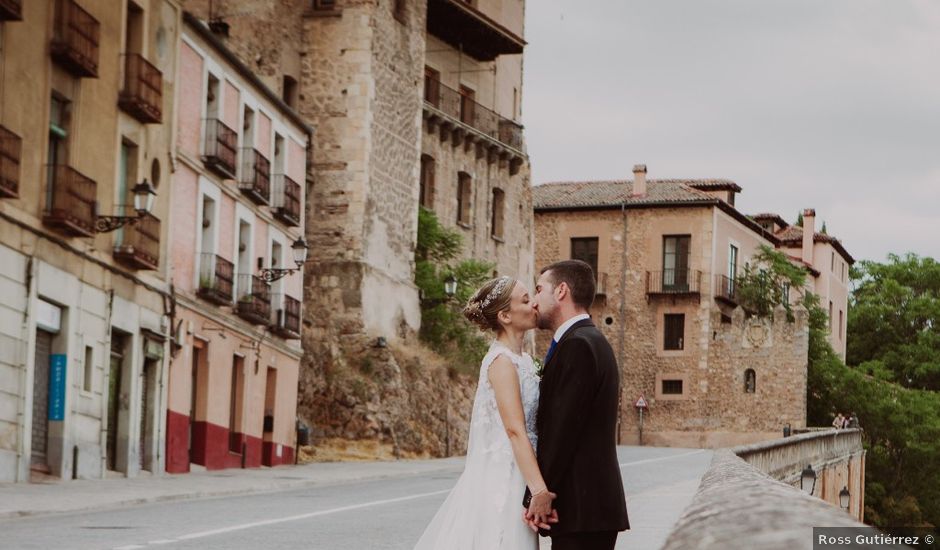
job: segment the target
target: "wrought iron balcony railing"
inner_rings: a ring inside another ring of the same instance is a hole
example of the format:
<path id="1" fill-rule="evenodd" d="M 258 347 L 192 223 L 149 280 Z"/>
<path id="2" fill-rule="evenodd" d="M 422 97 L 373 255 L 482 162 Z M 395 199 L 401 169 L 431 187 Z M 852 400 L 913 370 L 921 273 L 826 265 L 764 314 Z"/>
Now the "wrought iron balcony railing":
<path id="1" fill-rule="evenodd" d="M 198 294 L 202 297 L 214 303 L 221 305 L 231 304 L 233 299 L 234 275 L 234 268 L 233 263 L 213 253 L 202 253 L 200 259 L 200 270 Z"/>
<path id="2" fill-rule="evenodd" d="M 126 54 L 125 59 L 125 72 L 124 87 L 119 96 L 119 106 L 124 110 L 142 122 L 147 123 L 160 123 L 162 119 L 162 73 L 140 54 Z"/>
<path id="3" fill-rule="evenodd" d="M 647 295 L 695 295 L 700 294 L 701 279 L 702 271 L 687 269 L 668 269 L 661 271 L 647 271 Z"/>
<path id="4" fill-rule="evenodd" d="M 426 77 L 425 86 L 425 103 L 453 119 L 467 125 L 499 142 L 520 151 L 522 147 L 522 126 L 509 119 L 505 118 L 466 95 L 445 85 L 438 80 L 430 77 Z"/>
<path id="5" fill-rule="evenodd" d="M 254 324 L 267 325 L 271 323 L 271 314 L 269 285 L 262 278 L 252 275 L 239 275 L 238 282 L 238 289 L 237 312 L 240 317 Z"/>
<path id="6" fill-rule="evenodd" d="M 56 228 L 70 235 L 89 237 L 96 235 L 95 220 L 97 215 L 96 182 L 71 167 L 64 165 L 48 165 L 47 207 L 43 216 L 43 223 Z"/>
<path id="7" fill-rule="evenodd" d="M 270 161 L 254 148 L 242 148 L 242 170 L 239 182 L 239 189 L 256 203 L 261 204 L 269 204 L 270 198 Z"/>
<path id="8" fill-rule="evenodd" d="M 20 137 L 1 125 L 0 128 L 0 198 L 18 198 L 19 178 L 22 149 L 22 141 Z"/>
<path id="9" fill-rule="evenodd" d="M 236 174 L 237 145 L 238 137 L 237 133 L 217 118 L 210 118 L 205 120 L 205 141 L 203 161 L 207 168 L 228 179 L 234 179 Z"/>
<path id="10" fill-rule="evenodd" d="M 20 21 L 23 19 L 22 12 L 22 0 L 0 0 L 0 21 Z"/>
<path id="11" fill-rule="evenodd" d="M 161 221 L 149 213 L 140 217 L 137 222 L 124 226 L 120 244 L 115 247 L 113 254 L 116 260 L 135 269 L 142 269 L 155 270 L 159 267 L 160 249 L 160 241 Z"/>
<path id="12" fill-rule="evenodd" d="M 301 219 L 301 188 L 299 184 L 284 174 L 275 174 L 273 178 L 272 207 L 274 216 L 288 225 L 295 226 L 299 226 Z"/>
<path id="13" fill-rule="evenodd" d="M 97 77 L 98 69 L 100 26 L 99 22 L 89 12 L 84 9 L 74 0 L 56 0 L 56 11 L 54 25 L 54 33 L 50 48 L 51 57 L 77 77 Z"/>
<path id="14" fill-rule="evenodd" d="M 737 281 L 724 275 L 715 275 L 715 287 L 714 294 L 716 299 L 723 300 L 731 304 L 738 304 L 737 289 Z"/>
<path id="15" fill-rule="evenodd" d="M 300 301 L 288 295 L 274 295 L 274 303 L 279 305 L 274 311 L 273 325 L 272 330 L 277 334 L 287 339 L 295 339 L 300 337 L 300 323 L 301 305 Z"/>

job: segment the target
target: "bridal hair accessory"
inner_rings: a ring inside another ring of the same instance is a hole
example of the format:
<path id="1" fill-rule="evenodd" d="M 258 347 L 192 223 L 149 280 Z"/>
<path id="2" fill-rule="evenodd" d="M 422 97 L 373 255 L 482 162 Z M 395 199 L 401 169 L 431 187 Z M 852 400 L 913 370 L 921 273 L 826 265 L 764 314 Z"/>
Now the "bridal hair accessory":
<path id="1" fill-rule="evenodd" d="M 507 285 L 512 279 L 510 276 L 502 276 L 492 290 L 487 295 L 480 305 L 481 312 L 496 298 L 501 295 Z"/>
<path id="2" fill-rule="evenodd" d="M 484 313 L 487 307 L 502 294 L 509 283 L 514 280 L 508 276 L 504 276 L 499 278 L 497 282 L 491 290 L 485 297 L 476 301 L 471 300 L 465 309 L 465 313 L 470 320 L 476 323 L 485 329 L 489 324 Z"/>

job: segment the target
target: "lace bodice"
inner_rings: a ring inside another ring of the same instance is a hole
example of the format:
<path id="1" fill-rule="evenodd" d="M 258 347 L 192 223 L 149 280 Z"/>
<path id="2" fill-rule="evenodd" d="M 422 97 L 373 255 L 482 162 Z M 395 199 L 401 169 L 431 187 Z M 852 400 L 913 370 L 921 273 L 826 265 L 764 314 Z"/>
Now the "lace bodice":
<path id="1" fill-rule="evenodd" d="M 482 361 L 478 386 L 475 397 L 472 414 L 468 450 L 468 456 L 476 452 L 500 452 L 512 454 L 510 443 L 497 407 L 494 391 L 488 379 L 488 369 L 496 358 L 502 355 L 509 359 L 515 366 L 518 374 L 527 435 L 534 448 L 537 448 L 536 418 L 539 396 L 539 380 L 532 358 L 526 353 L 518 355 L 498 341 L 494 341 Z"/>

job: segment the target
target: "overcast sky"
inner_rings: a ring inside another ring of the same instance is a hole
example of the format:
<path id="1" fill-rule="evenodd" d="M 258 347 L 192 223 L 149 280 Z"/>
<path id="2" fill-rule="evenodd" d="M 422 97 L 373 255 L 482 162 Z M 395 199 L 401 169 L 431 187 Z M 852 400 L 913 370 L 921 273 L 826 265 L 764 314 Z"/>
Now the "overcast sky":
<path id="1" fill-rule="evenodd" d="M 526 7 L 526 49 L 523 117 L 535 184 L 553 181 L 632 178 L 632 164 L 647 163 L 650 178 L 729 178 L 743 187 L 736 206 L 747 214 L 773 210 L 792 223 L 801 209 L 810 207 L 856 259 L 884 260 L 887 253 L 910 251 L 940 259 L 940 1 L 930 0 L 528 0 Z"/>

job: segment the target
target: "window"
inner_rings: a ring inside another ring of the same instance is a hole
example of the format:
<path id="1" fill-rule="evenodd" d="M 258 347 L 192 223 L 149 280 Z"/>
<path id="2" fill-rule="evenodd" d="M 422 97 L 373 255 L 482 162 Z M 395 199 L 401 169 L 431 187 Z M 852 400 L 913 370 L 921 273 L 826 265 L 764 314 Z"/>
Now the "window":
<path id="1" fill-rule="evenodd" d="M 475 118 L 475 91 L 461 84 L 459 92 L 460 96 L 460 121 L 472 126 Z"/>
<path id="2" fill-rule="evenodd" d="M 840 339 L 844 338 L 843 334 L 844 318 L 844 313 L 840 308 L 839 312 L 839 316 L 838 333 Z"/>
<path id="3" fill-rule="evenodd" d="M 220 99 L 219 95 L 220 91 L 220 82 L 214 75 L 210 74 L 208 76 L 206 96 L 206 117 L 212 119 L 219 118 L 219 109 Z"/>
<path id="4" fill-rule="evenodd" d="M 127 139 L 123 139 L 121 144 L 120 157 L 120 166 L 119 179 L 117 183 L 116 209 L 117 215 L 130 215 L 133 211 L 133 199 L 129 191 L 136 183 L 137 171 L 138 147 Z"/>
<path id="5" fill-rule="evenodd" d="M 282 99 L 290 108 L 296 108 L 297 102 L 297 94 L 298 84 L 296 79 L 291 76 L 284 74 L 282 82 Z"/>
<path id="6" fill-rule="evenodd" d="M 457 222 L 461 224 L 469 226 L 471 222 L 472 179 L 470 175 L 464 172 L 458 172 L 458 213 Z"/>
<path id="7" fill-rule="evenodd" d="M 243 121 L 243 148 L 254 148 L 254 130 L 253 132 L 255 114 L 253 110 L 247 106 L 244 108 Z"/>
<path id="8" fill-rule="evenodd" d="M 421 155 L 421 161 L 420 184 L 420 193 L 419 204 L 429 209 L 433 209 L 434 199 L 435 167 L 435 160 L 430 155 Z"/>
<path id="9" fill-rule="evenodd" d="M 833 324 L 833 302 L 829 300 L 828 321 L 828 325 L 830 333 L 832 332 Z"/>
<path id="10" fill-rule="evenodd" d="M 664 290 L 673 290 L 682 287 L 687 288 L 689 276 L 688 269 L 689 265 L 690 245 L 691 236 L 665 236 L 663 244 L 663 279 L 662 281 Z"/>
<path id="11" fill-rule="evenodd" d="M 86 346 L 84 356 L 82 386 L 84 391 L 91 392 L 93 387 L 93 348 L 90 346 Z"/>
<path id="12" fill-rule="evenodd" d="M 493 196 L 491 221 L 492 235 L 494 238 L 501 239 L 503 238 L 503 227 L 504 207 L 505 193 L 500 189 L 493 189 Z"/>
<path id="13" fill-rule="evenodd" d="M 661 380 L 662 390 L 661 394 L 668 395 L 683 395 L 683 380 Z"/>
<path id="14" fill-rule="evenodd" d="M 55 182 L 56 173 L 55 166 L 60 165 L 67 165 L 70 110 L 70 102 L 61 96 L 55 93 L 51 96 L 50 107 L 50 121 L 47 166 L 47 205 L 51 206 Z"/>
<path id="15" fill-rule="evenodd" d="M 664 319 L 664 350 L 684 350 L 684 324 L 685 314 L 665 314 Z"/>
<path id="16" fill-rule="evenodd" d="M 756 393 L 756 372 L 752 369 L 746 369 L 744 379 L 745 377 L 745 393 Z"/>
<path id="17" fill-rule="evenodd" d="M 841 265 L 842 271 L 841 275 L 841 279 L 844 283 L 846 280 L 846 263 L 842 261 Z"/>
<path id="18" fill-rule="evenodd" d="M 142 49 L 143 43 L 143 10 L 133 2 L 128 1 L 127 6 L 125 46 L 125 54 L 139 54 L 143 53 Z"/>
<path id="19" fill-rule="evenodd" d="M 571 238 L 571 259 L 580 260 L 589 263 L 597 279 L 598 265 L 598 245 L 599 239 L 596 237 L 591 237 L 587 238 Z"/>
<path id="20" fill-rule="evenodd" d="M 729 248 L 729 254 L 728 277 L 730 281 L 729 289 L 733 296 L 734 291 L 734 283 L 736 279 L 738 256 L 738 247 L 732 244 Z"/>
<path id="21" fill-rule="evenodd" d="M 425 66 L 424 93 L 424 99 L 433 106 L 438 107 L 440 102 L 440 72 L 432 68 Z"/>
<path id="22" fill-rule="evenodd" d="M 317 11 L 328 11 L 333 10 L 336 6 L 336 0 L 312 0 L 313 4 L 313 9 Z"/>
<path id="23" fill-rule="evenodd" d="M 835 254 L 833 251 L 831 254 L 831 272 L 835 273 Z"/>
<path id="24" fill-rule="evenodd" d="M 513 90 L 513 95 L 512 114 L 513 120 L 517 120 L 519 116 L 518 88 L 514 87 Z"/>
<path id="25" fill-rule="evenodd" d="M 407 7 L 406 0 L 393 0 L 393 14 L 396 20 L 397 20 L 401 23 L 406 23 L 407 11 Z"/>

